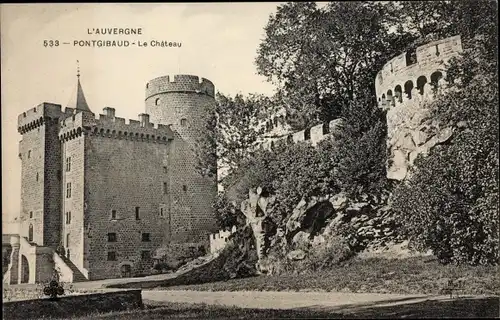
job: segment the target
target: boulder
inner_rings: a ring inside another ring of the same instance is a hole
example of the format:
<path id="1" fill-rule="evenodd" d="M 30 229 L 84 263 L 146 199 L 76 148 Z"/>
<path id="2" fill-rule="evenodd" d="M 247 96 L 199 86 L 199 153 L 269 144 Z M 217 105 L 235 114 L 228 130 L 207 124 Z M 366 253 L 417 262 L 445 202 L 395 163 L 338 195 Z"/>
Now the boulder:
<path id="1" fill-rule="evenodd" d="M 302 260 L 304 259 L 306 255 L 304 251 L 300 249 L 296 250 L 294 250 L 288 253 L 287 258 L 290 260 L 294 260 L 294 261 L 298 260 Z"/>

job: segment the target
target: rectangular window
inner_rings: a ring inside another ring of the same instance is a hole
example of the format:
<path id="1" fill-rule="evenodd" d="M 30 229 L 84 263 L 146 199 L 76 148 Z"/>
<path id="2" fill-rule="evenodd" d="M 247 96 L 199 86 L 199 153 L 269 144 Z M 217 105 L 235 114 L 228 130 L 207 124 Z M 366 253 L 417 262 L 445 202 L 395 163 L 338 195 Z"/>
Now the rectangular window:
<path id="1" fill-rule="evenodd" d="M 116 218 L 117 220 L 116 210 L 111 210 L 111 219 L 115 220 Z"/>
<path id="2" fill-rule="evenodd" d="M 117 240 L 117 238 L 116 233 L 108 233 L 108 242 L 116 242 Z"/>
<path id="3" fill-rule="evenodd" d="M 141 259 L 144 260 L 149 260 L 151 259 L 151 255 L 150 251 L 141 251 Z"/>
<path id="4" fill-rule="evenodd" d="M 67 157 L 69 158 L 66 158 L 66 170 L 68 173 L 71 169 L 71 157 Z"/>
<path id="5" fill-rule="evenodd" d="M 160 208 L 160 217 L 164 217 L 164 208 L 162 208 L 164 207 Z"/>
<path id="6" fill-rule="evenodd" d="M 28 150 L 28 160 L 30 158 L 31 154 L 31 150 Z"/>
<path id="7" fill-rule="evenodd" d="M 71 198 L 71 183 L 67 183 L 66 196 L 66 198 Z"/>
<path id="8" fill-rule="evenodd" d="M 66 212 L 66 224 L 70 224 L 71 222 L 71 212 Z"/>
<path id="9" fill-rule="evenodd" d="M 107 255 L 107 260 L 110 261 L 114 261 L 118 260 L 116 258 L 116 252 L 112 251 L 109 251 Z"/>
<path id="10" fill-rule="evenodd" d="M 163 185 L 163 192 L 164 194 L 168 194 L 168 186 L 167 182 L 164 182 Z"/>
<path id="11" fill-rule="evenodd" d="M 135 207 L 135 218 L 136 220 L 140 220 L 140 207 Z"/>
<path id="12" fill-rule="evenodd" d="M 30 211 L 29 216 L 31 218 L 33 218 L 33 213 L 34 212 Z"/>
<path id="13" fill-rule="evenodd" d="M 148 242 L 152 241 L 150 239 L 150 233 L 142 233 L 142 241 L 144 242 Z"/>
<path id="14" fill-rule="evenodd" d="M 167 166 L 164 166 L 163 169 L 164 173 L 168 173 L 168 169 Z"/>

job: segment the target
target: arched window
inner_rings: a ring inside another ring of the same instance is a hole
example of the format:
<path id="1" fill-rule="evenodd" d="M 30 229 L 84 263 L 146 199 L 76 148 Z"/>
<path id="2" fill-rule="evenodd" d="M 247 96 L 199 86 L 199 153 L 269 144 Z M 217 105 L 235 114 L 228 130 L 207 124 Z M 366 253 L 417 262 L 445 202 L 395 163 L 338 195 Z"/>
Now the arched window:
<path id="1" fill-rule="evenodd" d="M 430 79 L 431 85 L 434 85 L 432 86 L 437 87 L 439 80 L 444 77 L 440 71 L 436 71 L 431 74 Z"/>
<path id="2" fill-rule="evenodd" d="M 395 94 L 395 99 L 396 97 L 397 101 L 401 103 L 402 101 L 402 87 L 399 85 L 397 85 L 394 90 Z"/>
<path id="3" fill-rule="evenodd" d="M 33 241 L 33 225 L 31 224 L 29 225 L 28 234 L 28 241 L 31 242 Z"/>
<path id="4" fill-rule="evenodd" d="M 287 142 L 288 144 L 292 144 L 293 142 L 293 136 L 292 135 L 288 135 L 287 138 Z"/>
<path id="5" fill-rule="evenodd" d="M 159 105 L 160 98 L 156 98 L 155 101 L 155 105 Z"/>
<path id="6" fill-rule="evenodd" d="M 412 91 L 414 86 L 412 81 L 410 80 L 408 80 L 404 85 L 404 91 L 407 96 L 408 99 L 410 99 L 412 98 L 411 91 Z"/>
<path id="7" fill-rule="evenodd" d="M 419 92 L 422 96 L 424 93 L 424 86 L 427 82 L 427 78 L 424 76 L 420 76 L 417 80 L 417 90 L 419 90 Z"/>

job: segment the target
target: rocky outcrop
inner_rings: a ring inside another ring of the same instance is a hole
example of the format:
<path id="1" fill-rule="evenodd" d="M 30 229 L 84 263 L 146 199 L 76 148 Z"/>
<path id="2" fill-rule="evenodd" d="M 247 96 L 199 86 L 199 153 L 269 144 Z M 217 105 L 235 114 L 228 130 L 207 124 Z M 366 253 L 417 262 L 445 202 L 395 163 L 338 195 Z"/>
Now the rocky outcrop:
<path id="1" fill-rule="evenodd" d="M 387 145 L 389 150 L 388 161 L 388 170 L 387 175 L 389 179 L 400 180 L 405 180 L 408 176 L 409 169 L 413 164 L 418 155 L 425 155 L 435 146 L 446 142 L 452 137 L 454 130 L 452 126 L 445 126 L 430 117 L 430 111 L 428 107 L 434 98 L 435 93 L 428 83 L 424 87 L 424 95 L 421 95 L 417 89 L 413 89 L 411 93 L 411 99 L 407 99 L 402 103 L 395 101 L 393 105 L 389 109 L 387 113 L 387 123 L 388 129 Z M 445 83 L 441 81 L 437 86 L 443 90 Z"/>

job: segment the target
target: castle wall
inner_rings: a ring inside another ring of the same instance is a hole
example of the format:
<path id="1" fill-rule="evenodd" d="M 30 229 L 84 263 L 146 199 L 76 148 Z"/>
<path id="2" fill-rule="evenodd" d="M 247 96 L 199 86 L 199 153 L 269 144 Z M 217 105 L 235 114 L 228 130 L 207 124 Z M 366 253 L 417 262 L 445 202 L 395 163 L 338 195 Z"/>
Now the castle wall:
<path id="1" fill-rule="evenodd" d="M 203 177 L 195 170 L 196 160 L 193 150 L 199 134 L 198 130 L 204 126 L 208 108 L 215 104 L 215 89 L 212 83 L 205 79 L 194 76 L 184 75 L 176 75 L 173 79 L 167 76 L 151 80 L 146 86 L 146 113 L 150 114 L 153 122 L 165 124 L 170 124 L 175 133 L 175 137 L 171 147 L 170 161 L 171 175 L 170 193 L 171 197 L 172 241 L 177 243 L 190 242 L 205 242 L 208 247 L 208 234 L 216 230 L 215 220 L 212 203 L 216 196 L 217 190 L 216 179 Z"/>
<path id="2" fill-rule="evenodd" d="M 61 202 L 60 195 L 60 177 L 59 172 L 61 152 L 57 134 L 59 126 L 59 118 L 61 114 L 61 106 L 56 104 L 44 103 L 25 112 L 18 117 L 18 130 L 23 136 L 19 146 L 19 156 L 21 160 L 21 192 L 20 235 L 29 239 L 30 226 L 32 226 L 33 241 L 39 245 L 55 247 L 59 241 L 61 224 L 59 214 Z"/>
<path id="3" fill-rule="evenodd" d="M 88 135 L 86 142 L 87 153 L 85 166 L 87 189 L 86 198 L 87 208 L 86 215 L 88 233 L 87 237 L 89 254 L 87 255 L 88 267 L 93 279 L 120 277 L 120 264 L 126 262 L 130 263 L 134 273 L 150 272 L 152 260 L 142 260 L 141 251 L 149 251 L 152 257 L 156 249 L 169 240 L 170 227 L 168 210 L 164 210 L 162 217 L 160 207 L 168 208 L 170 194 L 165 194 L 163 182 L 169 182 L 169 176 L 163 168 L 168 166 L 168 143 L 156 143 L 121 139 L 92 135 Z M 116 252 L 116 261 L 108 261 L 108 255 L 109 251 Z M 108 233 L 116 233 L 116 242 L 108 242 Z M 150 242 L 142 241 L 142 233 L 150 233 Z M 139 219 L 136 219 L 136 207 L 139 207 Z M 116 219 L 112 219 L 112 210 L 116 210 Z"/>
<path id="4" fill-rule="evenodd" d="M 389 61 L 378 74 L 375 83 L 380 108 L 387 110 L 387 129 L 388 133 L 387 142 L 388 152 L 387 173 L 388 179 L 402 180 L 406 178 L 410 167 L 419 154 L 425 154 L 437 144 L 445 141 L 451 137 L 451 131 L 445 128 L 441 128 L 430 119 L 428 105 L 434 98 L 437 93 L 447 88 L 444 80 L 446 73 L 446 63 L 453 57 L 457 56 L 462 52 L 462 48 L 460 36 L 455 36 L 426 44 L 417 48 L 412 63 L 407 65 L 407 59 L 411 54 L 407 52 Z"/>

